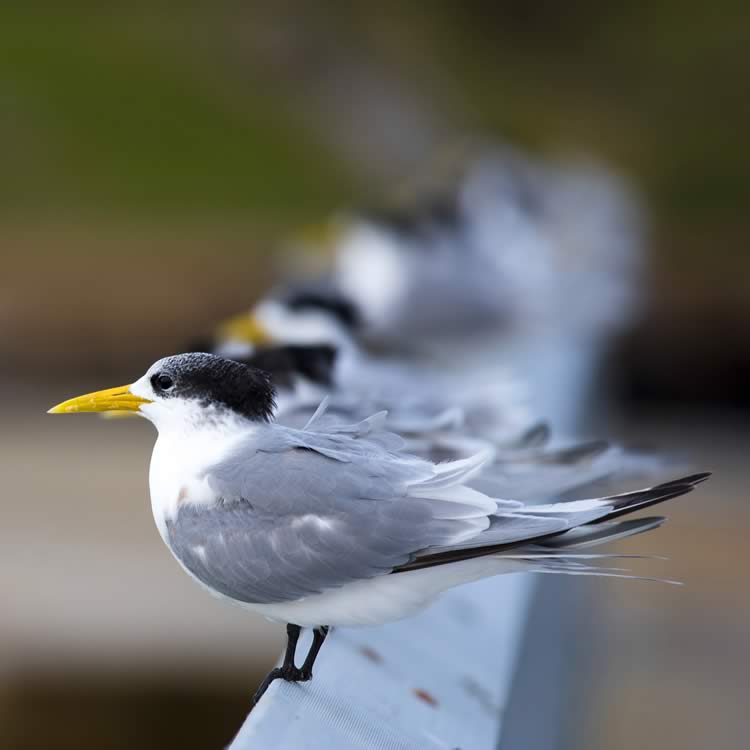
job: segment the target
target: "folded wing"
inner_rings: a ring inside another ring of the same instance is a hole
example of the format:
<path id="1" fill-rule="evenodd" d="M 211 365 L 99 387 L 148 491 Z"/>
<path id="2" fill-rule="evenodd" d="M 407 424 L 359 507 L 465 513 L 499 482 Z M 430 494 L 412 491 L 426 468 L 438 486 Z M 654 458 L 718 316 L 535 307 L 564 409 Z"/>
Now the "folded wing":
<path id="1" fill-rule="evenodd" d="M 209 470 L 207 478 L 217 497 L 210 506 L 184 504 L 168 525 L 169 544 L 184 566 L 203 583 L 238 601 L 261 604 L 296 600 L 361 580 L 415 567 L 440 565 L 561 534 L 578 527 L 691 491 L 696 477 L 627 495 L 527 508 L 512 500 L 496 500 L 466 486 L 488 457 L 482 456 L 436 465 L 390 449 L 392 442 L 375 417 L 359 424 L 321 432 L 267 426 L 238 446 L 232 454 Z"/>

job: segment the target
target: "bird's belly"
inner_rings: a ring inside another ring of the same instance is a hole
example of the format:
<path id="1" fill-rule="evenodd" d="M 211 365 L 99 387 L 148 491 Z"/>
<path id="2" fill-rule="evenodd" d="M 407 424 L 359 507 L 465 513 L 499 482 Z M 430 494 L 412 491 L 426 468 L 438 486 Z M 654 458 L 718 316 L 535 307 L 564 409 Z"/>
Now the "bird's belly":
<path id="1" fill-rule="evenodd" d="M 489 576 L 524 571 L 530 569 L 526 562 L 490 556 L 463 561 L 443 566 L 381 576 L 353 582 L 325 592 L 294 601 L 268 604 L 242 604 L 243 607 L 276 621 L 293 623 L 305 627 L 314 627 L 324 625 L 347 627 L 380 625 L 413 616 L 428 606 L 442 593 L 450 588 Z"/>
<path id="2" fill-rule="evenodd" d="M 262 597 L 268 595 L 268 577 L 274 573 L 272 562 L 259 556 L 243 558 L 239 549 L 226 550 L 226 554 L 217 555 L 217 547 L 209 541 L 217 535 L 204 513 L 197 513 L 202 523 L 195 523 L 192 509 L 185 508 L 175 523 L 167 522 L 165 541 L 185 571 L 205 589 L 217 597 L 225 599 L 273 620 L 311 627 L 323 625 L 342 626 L 362 626 L 382 624 L 411 616 L 430 604 L 439 594 L 451 587 L 487 576 L 526 569 L 526 564 L 492 556 L 472 559 L 441 566 L 357 580 L 319 593 L 284 601 L 263 601 Z M 282 594 L 284 581 L 282 577 L 278 593 Z"/>
<path id="3" fill-rule="evenodd" d="M 323 625 L 349 627 L 377 625 L 401 619 L 417 613 L 430 602 L 419 601 L 406 606 L 400 601 L 386 601 L 382 595 L 383 586 L 381 582 L 377 584 L 373 581 L 360 581 L 337 589 L 306 597 L 295 601 L 264 604 L 237 602 L 242 608 L 260 614 L 273 621 L 298 624 L 302 627 L 317 627 Z"/>

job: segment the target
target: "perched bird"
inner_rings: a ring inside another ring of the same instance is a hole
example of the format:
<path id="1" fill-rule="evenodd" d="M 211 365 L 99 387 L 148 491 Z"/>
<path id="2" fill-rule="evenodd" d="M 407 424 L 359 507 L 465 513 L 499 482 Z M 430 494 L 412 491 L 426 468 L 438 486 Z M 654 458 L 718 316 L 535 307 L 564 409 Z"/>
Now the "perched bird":
<path id="1" fill-rule="evenodd" d="M 643 219 L 635 197 L 622 180 L 594 163 L 541 161 L 512 148 L 486 152 L 469 164 L 462 178 L 443 192 L 423 197 L 399 210 L 354 213 L 337 218 L 336 231 L 327 233 L 333 245 L 333 266 L 328 282 L 345 298 L 356 304 L 362 338 L 383 349 L 444 348 L 490 336 L 524 333 L 528 336 L 544 326 L 581 336 L 610 332 L 629 320 L 637 307 L 642 287 L 644 244 Z"/>
<path id="2" fill-rule="evenodd" d="M 376 405 L 389 411 L 392 429 L 405 432 L 422 432 L 435 423 L 454 420 L 459 412 L 465 432 L 498 443 L 512 440 L 538 420 L 533 417 L 522 385 L 511 373 L 509 367 L 488 371 L 463 367 L 459 360 L 450 368 L 408 357 L 367 351 L 359 342 L 357 312 L 352 303 L 326 284 L 287 285 L 273 291 L 251 310 L 223 323 L 209 349 L 212 353 L 244 361 L 272 345 L 293 346 L 299 351 L 306 347 L 330 347 L 336 353 L 330 372 L 330 389 L 334 399 Z M 283 403 L 284 410 L 300 402 L 320 401 L 320 389 L 309 388 L 309 378 L 298 378 L 296 382 L 292 404 Z"/>
<path id="3" fill-rule="evenodd" d="M 636 315 L 643 287 L 644 245 L 643 218 L 633 194 L 621 180 L 595 164 L 543 162 L 508 147 L 484 154 L 470 164 L 463 177 L 444 191 L 422 197 L 401 209 L 375 212 L 360 211 L 337 217 L 325 234 L 332 259 L 331 270 L 317 286 L 275 295 L 258 306 L 252 319 L 238 318 L 221 332 L 250 335 L 256 341 L 348 344 L 320 313 L 326 309 L 353 335 L 361 348 L 418 359 L 444 369 L 489 373 L 508 368 L 527 385 L 536 413 L 567 434 L 576 433 L 580 401 L 591 391 L 591 382 L 610 341 Z"/>
<path id="4" fill-rule="evenodd" d="M 383 415 L 375 415 L 354 425 L 324 423 L 318 412 L 302 430 L 274 424 L 274 390 L 266 373 L 214 355 L 191 353 L 162 358 L 132 385 L 92 393 L 66 401 L 51 409 L 51 413 L 130 411 L 148 418 L 159 431 L 149 471 L 152 506 L 158 532 L 185 570 L 211 592 L 287 625 L 288 643 L 283 665 L 271 672 L 256 693 L 256 701 L 272 680 L 307 681 L 329 627 L 379 624 L 406 617 L 425 607 L 443 590 L 488 576 L 516 572 L 623 575 L 591 564 L 599 555 L 577 550 L 659 526 L 663 518 L 618 521 L 620 516 L 691 491 L 708 474 L 697 474 L 643 490 L 614 496 L 528 507 L 512 499 L 494 499 L 466 485 L 481 468 L 484 456 L 436 464 L 404 452 L 401 439 L 383 429 Z M 301 626 L 314 629 L 313 643 L 301 667 L 295 665 L 295 652 Z"/>

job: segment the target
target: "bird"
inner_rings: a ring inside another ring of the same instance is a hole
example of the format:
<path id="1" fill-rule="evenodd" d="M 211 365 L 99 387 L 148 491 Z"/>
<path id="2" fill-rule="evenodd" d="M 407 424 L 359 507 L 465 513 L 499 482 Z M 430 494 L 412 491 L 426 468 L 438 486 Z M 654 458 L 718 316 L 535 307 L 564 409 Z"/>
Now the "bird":
<path id="1" fill-rule="evenodd" d="M 458 409 L 465 428 L 476 436 L 500 443 L 511 440 L 538 420 L 526 398 L 524 386 L 508 367 L 487 371 L 482 368 L 463 367 L 459 357 L 451 368 L 399 354 L 372 352 L 362 346 L 358 336 L 358 317 L 353 303 L 327 284 L 307 283 L 286 284 L 271 291 L 250 310 L 221 323 L 207 349 L 211 353 L 243 361 L 272 346 L 315 347 L 330 347 L 335 353 L 329 372 L 329 387 L 335 391 L 335 398 L 384 404 L 389 411 L 391 421 L 402 423 L 405 431 L 420 431 L 435 422 L 454 419 Z M 306 379 L 298 380 L 294 403 L 301 399 L 308 403 L 316 390 L 302 387 L 310 381 Z"/>
<path id="2" fill-rule="evenodd" d="M 263 346 L 270 342 L 333 345 L 342 351 L 339 369 L 362 374 L 362 351 L 378 352 L 377 360 L 398 358 L 464 374 L 481 372 L 499 381 L 509 372 L 524 383 L 537 414 L 552 424 L 556 432 L 575 433 L 579 422 L 578 403 L 590 393 L 592 380 L 611 339 L 636 316 L 642 296 L 644 260 L 644 220 L 636 198 L 623 181 L 596 164 L 547 162 L 506 146 L 485 152 L 469 164 L 464 175 L 439 193 L 420 196 L 413 204 L 386 211 L 358 210 L 334 217 L 331 230 L 324 233 L 332 261 L 330 269 L 318 280 L 284 284 L 254 306 L 250 313 L 229 319 L 218 328 L 219 354 L 235 355 L 244 342 Z M 559 386 L 550 389 L 550 378 Z"/>
<path id="3" fill-rule="evenodd" d="M 591 160 L 544 160 L 507 146 L 486 150 L 468 162 L 462 176 L 439 192 L 419 194 L 414 202 L 386 210 L 358 210 L 334 218 L 335 231 L 326 233 L 334 257 L 328 283 L 357 305 L 362 337 L 382 348 L 435 346 L 442 348 L 489 334 L 522 332 L 527 336 L 548 325 L 578 336 L 615 330 L 632 318 L 642 292 L 645 236 L 643 212 L 634 194 L 625 181 Z"/>
<path id="4" fill-rule="evenodd" d="M 467 486 L 486 460 L 485 454 L 438 464 L 405 452 L 402 439 L 385 429 L 384 414 L 375 414 L 355 424 L 331 424 L 321 407 L 301 430 L 274 422 L 274 390 L 269 374 L 238 362 L 206 353 L 185 353 L 160 359 L 132 384 L 86 394 L 57 404 L 49 413 L 129 411 L 152 421 L 158 433 L 151 460 L 149 479 L 153 515 L 160 535 L 185 571 L 211 593 L 287 625 L 287 646 L 282 665 L 271 671 L 254 694 L 256 703 L 273 680 L 309 681 L 317 658 L 330 627 L 382 624 L 416 614 L 447 589 L 485 577 L 516 572 L 626 576 L 595 563 L 602 555 L 577 550 L 657 527 L 662 517 L 620 521 L 619 517 L 692 491 L 708 474 L 694 474 L 635 492 L 533 506 L 512 499 L 494 498 Z M 300 667 L 295 660 L 301 628 L 312 628 L 314 640 Z"/>

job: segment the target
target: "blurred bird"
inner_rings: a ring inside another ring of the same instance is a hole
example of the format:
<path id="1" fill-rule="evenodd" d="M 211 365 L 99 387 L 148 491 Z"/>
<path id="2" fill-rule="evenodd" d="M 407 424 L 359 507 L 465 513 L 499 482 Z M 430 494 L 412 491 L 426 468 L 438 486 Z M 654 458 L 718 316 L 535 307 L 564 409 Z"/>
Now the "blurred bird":
<path id="1" fill-rule="evenodd" d="M 326 236 L 332 245 L 333 267 L 325 281 L 296 288 L 287 286 L 260 303 L 249 316 L 237 316 L 219 329 L 220 353 L 231 355 L 246 342 L 261 346 L 271 341 L 302 344 L 325 343 L 341 348 L 349 362 L 353 343 L 364 349 L 464 373 L 484 373 L 486 379 L 509 370 L 525 384 L 535 410 L 559 431 L 575 433 L 580 402 L 590 390 L 592 376 L 611 337 L 633 319 L 642 289 L 643 222 L 635 200 L 623 183 L 595 165 L 561 165 L 539 162 L 508 148 L 479 158 L 451 190 L 423 200 L 403 211 L 353 214 L 336 218 Z"/>
<path id="2" fill-rule="evenodd" d="M 452 348 L 456 343 L 484 335 L 518 330 L 530 335 L 542 325 L 580 335 L 606 333 L 627 323 L 637 307 L 642 285 L 643 247 L 643 219 L 634 197 L 621 180 L 594 164 L 543 162 L 508 148 L 485 154 L 470 164 L 464 176 L 449 192 L 421 200 L 406 210 L 338 217 L 333 242 L 334 266 L 330 282 L 344 297 L 356 303 L 363 338 L 383 348 Z"/>
<path id="3" fill-rule="evenodd" d="M 487 458 L 483 455 L 437 464 L 405 453 L 400 438 L 384 430 L 382 414 L 351 425 L 324 423 L 319 411 L 302 430 L 273 423 L 274 392 L 267 374 L 236 362 L 207 354 L 183 354 L 159 360 L 133 385 L 88 394 L 59 404 L 51 413 L 128 410 L 148 418 L 158 430 L 150 471 L 152 507 L 159 533 L 185 570 L 211 592 L 287 625 L 288 643 L 283 665 L 271 672 L 255 694 L 258 700 L 272 680 L 307 681 L 330 626 L 380 624 L 408 616 L 427 606 L 439 593 L 463 583 L 513 571 L 625 576 L 591 563 L 602 556 L 576 550 L 659 526 L 663 518 L 617 521 L 620 516 L 689 492 L 709 475 L 698 474 L 644 490 L 615 496 L 528 507 L 512 499 L 495 499 L 466 486 Z M 314 628 L 313 643 L 301 667 L 295 665 L 295 650 L 301 627 Z"/>
<path id="4" fill-rule="evenodd" d="M 358 341 L 358 320 L 355 306 L 329 286 L 322 284 L 287 285 L 273 291 L 251 311 L 224 322 L 219 328 L 217 340 L 208 347 L 211 353 L 244 361 L 268 348 L 272 342 L 295 347 L 300 353 L 307 347 L 330 347 L 335 353 L 328 387 L 336 401 L 362 402 L 376 405 L 389 411 L 392 429 L 405 432 L 421 432 L 459 415 L 466 432 L 496 443 L 512 440 L 535 421 L 529 409 L 523 386 L 506 368 L 495 370 L 447 368 L 413 358 L 369 352 Z M 291 409 L 298 403 L 320 402 L 320 388 L 310 388 L 309 378 L 297 378 L 296 388 L 287 393 L 293 402 L 289 404 L 283 399 L 284 410 Z"/>

